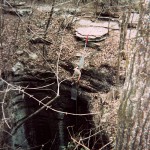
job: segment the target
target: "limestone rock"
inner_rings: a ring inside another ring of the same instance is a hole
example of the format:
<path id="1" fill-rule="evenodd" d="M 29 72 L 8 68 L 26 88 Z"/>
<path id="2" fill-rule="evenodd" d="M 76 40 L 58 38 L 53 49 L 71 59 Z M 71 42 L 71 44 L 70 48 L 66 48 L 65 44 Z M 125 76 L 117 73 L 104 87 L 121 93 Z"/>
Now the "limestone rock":
<path id="1" fill-rule="evenodd" d="M 79 39 L 85 40 L 88 34 L 88 41 L 98 41 L 104 36 L 108 34 L 108 29 L 100 27 L 80 27 L 76 29 L 76 37 L 81 38 Z"/>
<path id="2" fill-rule="evenodd" d="M 9 7 L 11 6 L 12 7 L 16 7 L 14 8 L 18 7 L 23 6 L 27 3 L 25 2 L 14 1 L 12 2 L 6 2 L 5 5 Z"/>
<path id="3" fill-rule="evenodd" d="M 111 29 L 115 30 L 119 30 L 119 24 L 115 21 L 109 21 L 111 22 L 107 21 L 100 21 L 92 22 L 91 20 L 81 19 L 78 23 L 79 26 L 84 26 L 97 27 L 101 27 L 108 28 L 109 27 Z"/>
<path id="4" fill-rule="evenodd" d="M 13 71 L 15 75 L 22 74 L 23 74 L 24 70 L 24 66 L 21 62 L 17 62 L 12 68 L 12 72 Z"/>
<path id="5" fill-rule="evenodd" d="M 135 28 L 137 26 L 139 18 L 139 14 L 137 13 L 131 13 L 131 14 L 129 21 L 129 25 L 128 23 L 129 27 Z"/>
<path id="6" fill-rule="evenodd" d="M 36 60 L 38 57 L 36 53 L 30 53 L 29 56 L 31 59 Z"/>
<path id="7" fill-rule="evenodd" d="M 21 50 L 18 50 L 17 49 L 16 54 L 21 55 L 25 52 Z"/>
<path id="8" fill-rule="evenodd" d="M 13 15 L 17 15 L 18 17 L 18 15 L 22 16 L 29 15 L 32 13 L 32 8 L 30 7 L 26 7 L 12 8 L 6 7 L 5 9 L 4 7 L 4 12 L 7 13 L 9 13 Z"/>
<path id="9" fill-rule="evenodd" d="M 137 31 L 138 30 L 134 29 L 129 30 L 128 28 L 127 32 L 126 39 L 132 39 L 136 37 Z"/>

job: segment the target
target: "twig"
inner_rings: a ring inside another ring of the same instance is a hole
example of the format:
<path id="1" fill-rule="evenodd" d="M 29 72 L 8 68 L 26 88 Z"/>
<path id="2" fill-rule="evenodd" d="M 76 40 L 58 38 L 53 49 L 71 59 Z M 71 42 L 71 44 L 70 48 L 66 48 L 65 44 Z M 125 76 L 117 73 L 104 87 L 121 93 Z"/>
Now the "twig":
<path id="1" fill-rule="evenodd" d="M 86 149 L 84 150 L 91 150 L 89 148 L 84 145 L 80 143 L 80 140 L 78 141 L 72 137 L 72 136 L 67 126 L 68 131 L 70 136 L 74 143 L 75 142 L 76 143 L 84 148 Z"/>
<path id="2" fill-rule="evenodd" d="M 105 145 L 101 148 L 98 150 L 101 150 L 105 148 L 107 146 L 113 142 L 113 140 L 110 141 L 110 142 Z"/>
<path id="3" fill-rule="evenodd" d="M 8 84 L 4 94 L 3 100 L 1 104 L 3 105 L 1 106 L 2 108 L 3 119 L 6 124 L 10 130 L 10 128 L 11 128 L 7 121 L 7 119 L 5 115 L 5 113 L 4 106 L 7 93 L 9 91 L 8 86 Z"/>
<path id="4" fill-rule="evenodd" d="M 91 150 L 89 148 L 84 145 L 79 142 L 81 141 L 78 141 L 71 136 L 71 138 L 73 141 L 74 142 L 78 144 L 84 148 L 86 149 L 84 150 Z"/>

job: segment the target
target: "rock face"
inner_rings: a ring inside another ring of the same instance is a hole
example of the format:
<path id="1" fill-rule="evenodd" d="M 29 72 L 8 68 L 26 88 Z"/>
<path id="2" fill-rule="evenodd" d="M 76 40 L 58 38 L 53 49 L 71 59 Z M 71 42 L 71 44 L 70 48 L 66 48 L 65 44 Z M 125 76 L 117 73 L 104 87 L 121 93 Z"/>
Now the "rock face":
<path id="1" fill-rule="evenodd" d="M 80 27 L 76 29 L 76 37 L 81 38 L 79 39 L 85 40 L 85 39 L 87 36 L 88 34 L 88 40 L 91 41 L 98 41 L 104 36 L 108 34 L 108 29 L 107 29 L 100 27 Z"/>
<path id="2" fill-rule="evenodd" d="M 83 138 L 86 132 L 87 137 L 91 135 L 91 132 L 87 133 L 89 131 L 93 128 L 92 123 L 92 116 L 80 116 L 70 115 L 67 113 L 81 114 L 85 114 L 90 112 L 91 103 L 94 99 L 93 94 L 97 94 L 99 90 L 100 91 L 109 91 L 110 85 L 113 85 L 113 81 L 115 74 L 114 70 L 108 66 L 104 66 L 97 71 L 93 69 L 83 70 L 83 81 L 80 85 L 80 90 L 76 101 L 71 100 L 71 82 L 66 80 L 61 84 L 60 89 L 60 97 L 51 103 L 49 109 L 43 109 L 35 115 L 29 119 L 25 121 L 23 120 L 25 119 L 38 110 L 45 104 L 49 102 L 56 96 L 55 92 L 57 88 L 57 84 L 56 79 L 54 73 L 50 72 L 43 72 L 31 73 L 15 74 L 12 72 L 2 74 L 2 78 L 10 85 L 12 89 L 8 93 L 8 104 L 9 108 L 7 108 L 8 112 L 8 118 L 11 118 L 10 122 L 11 128 L 11 135 L 6 138 L 10 140 L 10 145 L 14 150 L 19 149 L 27 150 L 25 149 L 31 149 L 32 146 L 36 148 L 32 150 L 37 150 L 41 149 L 46 150 L 50 149 L 57 150 L 62 150 L 70 141 L 70 137 L 68 133 L 67 127 L 70 126 L 74 134 L 81 132 Z M 108 143 L 108 140 L 106 134 L 99 133 L 101 134 L 97 134 L 97 140 L 95 143 L 95 136 L 87 139 L 90 143 L 90 148 L 91 150 L 94 143 L 94 149 L 97 149 Z M 60 67 L 64 68 L 67 71 L 72 71 L 73 65 L 66 63 L 60 64 Z M 17 63 L 17 70 L 20 66 L 20 63 Z M 60 111 L 65 112 L 60 114 Z M 24 91 L 19 91 L 22 89 Z M 57 112 L 53 110 L 58 110 Z M 96 101 L 99 99 L 95 99 Z"/>
<path id="3" fill-rule="evenodd" d="M 9 116 L 11 119 L 11 132 L 13 136 L 10 136 L 10 144 L 13 150 L 20 149 L 26 150 L 27 149 L 39 150 L 40 149 L 46 150 L 50 149 L 56 150 L 60 150 L 64 149 L 67 145 L 70 139 L 68 133 L 67 126 L 74 126 L 74 132 L 82 126 L 83 128 L 81 131 L 84 129 L 89 129 L 90 127 L 89 123 L 85 120 L 90 120 L 90 116 L 74 116 L 56 112 L 49 109 L 44 109 L 34 116 L 22 123 L 23 120 L 41 108 L 43 106 L 39 102 L 43 103 L 45 104 L 50 101 L 51 98 L 55 97 L 55 94 L 49 90 L 50 86 L 46 86 L 46 90 L 42 89 L 32 90 L 32 88 L 39 87 L 44 86 L 42 85 L 47 85 L 49 81 L 45 82 L 42 77 L 47 74 L 43 74 L 40 79 L 36 79 L 32 76 L 28 75 L 22 76 L 24 75 L 13 75 L 12 72 L 6 80 L 13 85 L 18 86 L 27 87 L 29 88 L 24 91 L 29 94 L 26 94 L 17 90 L 15 91 L 10 91 L 9 94 L 11 96 L 11 100 L 9 102 Z M 67 91 L 67 86 L 63 87 L 64 90 L 60 90 L 61 94 L 60 98 L 59 98 L 51 104 L 51 108 L 61 111 L 72 113 L 88 113 L 88 107 L 87 102 L 80 99 L 78 101 L 74 101 L 70 99 L 70 89 Z M 53 90 L 55 90 L 57 86 L 53 85 Z M 38 103 L 35 98 L 39 100 Z"/>

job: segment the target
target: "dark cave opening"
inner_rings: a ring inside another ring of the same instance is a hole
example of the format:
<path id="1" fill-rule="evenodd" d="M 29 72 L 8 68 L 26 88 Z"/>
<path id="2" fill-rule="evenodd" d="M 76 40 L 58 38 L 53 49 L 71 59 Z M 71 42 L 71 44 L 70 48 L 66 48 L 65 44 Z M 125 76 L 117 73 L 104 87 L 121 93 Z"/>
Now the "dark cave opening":
<path id="1" fill-rule="evenodd" d="M 86 139 L 84 141 L 85 145 L 89 146 L 91 150 L 96 150 L 100 145 L 104 145 L 108 143 L 109 139 L 105 133 L 99 134 L 88 139 L 87 137 L 94 133 L 94 129 L 92 121 L 92 116 L 88 115 L 80 115 L 80 114 L 84 114 L 89 113 L 88 99 L 91 99 L 87 95 L 83 97 L 79 95 L 77 101 L 71 100 L 70 84 L 65 84 L 60 87 L 60 97 L 55 100 L 55 101 L 49 106 L 57 111 L 54 111 L 50 109 L 45 108 L 35 115 L 23 123 L 19 126 L 17 128 L 13 134 L 10 138 L 11 149 L 16 149 L 20 148 L 24 150 L 28 149 L 37 150 L 49 150 L 47 149 L 56 150 L 63 150 L 68 147 L 68 143 L 72 142 L 71 136 L 77 140 L 82 137 Z M 18 90 L 13 90 L 9 92 L 10 97 L 9 106 L 9 114 L 12 119 L 12 128 L 16 128 L 16 126 L 26 118 L 35 112 L 43 106 L 41 104 L 34 99 L 36 99 L 40 101 L 45 104 L 55 97 L 55 92 L 57 88 L 57 84 L 56 83 L 52 85 L 51 84 L 55 80 L 45 80 L 51 74 L 40 74 L 41 78 L 37 78 L 34 76 L 29 75 L 24 77 L 23 75 L 17 76 L 12 74 L 7 77 L 7 82 L 11 84 L 16 87 L 19 86 L 24 88 L 23 93 Z M 78 114 L 78 115 L 70 115 L 69 113 Z M 59 111 L 66 112 L 66 113 L 62 113 Z"/>

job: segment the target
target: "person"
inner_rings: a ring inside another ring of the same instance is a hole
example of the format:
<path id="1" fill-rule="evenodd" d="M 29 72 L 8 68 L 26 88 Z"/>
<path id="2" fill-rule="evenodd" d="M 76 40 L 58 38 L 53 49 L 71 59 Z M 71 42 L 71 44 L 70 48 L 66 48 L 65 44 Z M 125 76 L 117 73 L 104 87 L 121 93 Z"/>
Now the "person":
<path id="1" fill-rule="evenodd" d="M 74 68 L 74 72 L 72 76 L 72 81 L 73 79 L 72 85 L 75 83 L 79 83 L 79 81 L 81 77 L 81 72 L 78 66 Z"/>

